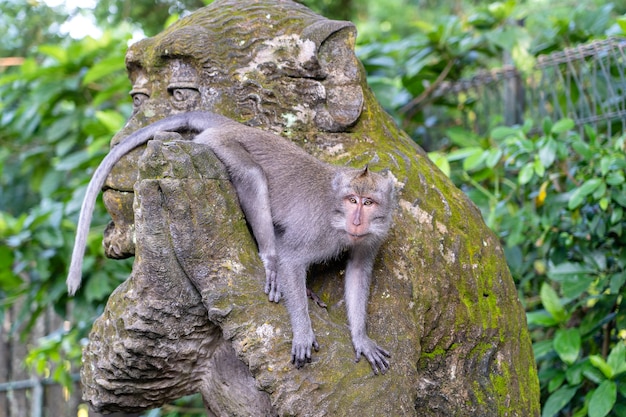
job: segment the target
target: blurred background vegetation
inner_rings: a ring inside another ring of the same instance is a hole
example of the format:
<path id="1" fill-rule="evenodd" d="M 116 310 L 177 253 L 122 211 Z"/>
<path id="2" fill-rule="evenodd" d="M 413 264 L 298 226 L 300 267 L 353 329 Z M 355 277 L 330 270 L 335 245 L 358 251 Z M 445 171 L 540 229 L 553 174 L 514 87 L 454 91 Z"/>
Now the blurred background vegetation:
<path id="1" fill-rule="evenodd" d="M 443 2 L 432 0 L 308 0 L 302 2 L 327 17 L 354 21 L 359 29 L 357 52 L 365 66 L 371 86 L 381 103 L 481 210 L 488 224 L 500 237 L 531 328 L 542 392 L 543 416 L 626 416 L 626 259 L 624 230 L 626 202 L 625 132 L 594 126 L 578 127 L 571 118 L 532 120 L 528 117 L 509 127 L 499 117 L 488 120 L 489 129 L 479 133 L 448 122 L 472 114 L 472 106 L 444 102 L 434 95 L 436 87 L 510 64 L 524 71 L 534 67 L 538 56 L 611 36 L 623 36 L 626 29 L 626 0 L 536 0 L 492 2 L 481 0 L 458 0 Z M 129 42 L 160 32 L 167 24 L 207 3 L 202 0 L 101 0 L 86 8 L 52 1 L 3 0 L 0 4 L 0 179 L 0 316 L 4 325 L 3 337 L 24 338 L 43 314 L 52 311 L 73 323 L 62 322 L 30 345 L 26 364 L 34 373 L 55 379 L 69 388 L 80 361 L 81 342 L 112 291 L 127 275 L 131 263 L 105 260 L 101 247 L 102 230 L 109 219 L 102 205 L 97 208 L 87 248 L 85 286 L 71 304 L 64 284 L 80 201 L 93 169 L 107 152 L 109 139 L 120 129 L 132 109 L 123 58 Z M 196 398 L 146 413 L 150 416 L 204 415 L 188 408 L 197 404 Z M 609 77 L 624 101 L 626 83 L 617 68 L 610 68 Z M 437 104 L 438 99 L 447 117 L 424 117 L 424 104 Z M 623 55 L 616 65 L 625 64 Z"/>

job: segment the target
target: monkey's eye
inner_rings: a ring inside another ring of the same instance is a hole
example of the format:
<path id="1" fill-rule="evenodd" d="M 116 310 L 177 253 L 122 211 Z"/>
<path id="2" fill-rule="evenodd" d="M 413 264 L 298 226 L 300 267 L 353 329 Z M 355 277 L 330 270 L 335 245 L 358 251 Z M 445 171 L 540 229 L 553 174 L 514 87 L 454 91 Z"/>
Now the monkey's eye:
<path id="1" fill-rule="evenodd" d="M 136 112 L 142 105 L 145 102 L 149 99 L 149 95 L 145 92 L 141 91 L 133 90 L 130 93 L 131 96 L 133 101 L 133 111 Z"/>
<path id="2" fill-rule="evenodd" d="M 356 197 L 349 197 L 348 200 L 351 204 L 357 204 L 358 201 L 357 201 Z"/>
<path id="3" fill-rule="evenodd" d="M 364 199 L 363 203 L 365 206 L 369 206 L 374 204 L 374 202 L 370 199 Z"/>

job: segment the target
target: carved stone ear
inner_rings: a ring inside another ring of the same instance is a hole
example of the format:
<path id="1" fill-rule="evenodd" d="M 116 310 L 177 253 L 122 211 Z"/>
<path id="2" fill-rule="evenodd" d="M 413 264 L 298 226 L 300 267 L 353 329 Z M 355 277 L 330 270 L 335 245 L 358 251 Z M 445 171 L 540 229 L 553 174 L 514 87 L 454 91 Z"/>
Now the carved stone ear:
<path id="1" fill-rule="evenodd" d="M 358 120 L 362 110 L 364 98 L 362 86 L 364 79 L 360 64 L 354 52 L 354 46 L 356 38 L 356 28 L 352 23 L 344 21 L 320 20 L 306 27 L 301 34 L 302 38 L 312 40 L 317 47 L 317 58 L 326 76 L 322 83 L 326 91 L 326 100 L 316 107 L 315 123 L 322 130 L 334 132 L 344 131 Z"/>
<path id="2" fill-rule="evenodd" d="M 356 33 L 356 28 L 352 22 L 323 19 L 315 22 L 304 29 L 301 34 L 301 38 L 310 40 L 315 43 L 318 50 L 324 41 L 333 34 L 343 29 L 348 28 Z"/>

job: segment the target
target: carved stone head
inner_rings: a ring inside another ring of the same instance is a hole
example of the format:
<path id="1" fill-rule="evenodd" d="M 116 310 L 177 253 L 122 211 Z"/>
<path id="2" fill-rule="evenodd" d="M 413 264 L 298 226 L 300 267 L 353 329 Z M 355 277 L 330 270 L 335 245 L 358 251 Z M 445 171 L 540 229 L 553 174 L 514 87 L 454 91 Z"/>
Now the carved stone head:
<path id="1" fill-rule="evenodd" d="M 358 120 L 364 104 L 363 84 L 364 72 L 354 53 L 356 30 L 352 23 L 327 19 L 294 2 L 219 0 L 177 22 L 155 37 L 142 40 L 131 46 L 126 54 L 126 63 L 132 86 L 134 112 L 127 124 L 112 140 L 112 146 L 139 128 L 171 114 L 201 109 L 219 113 L 252 126 L 256 126 L 303 142 L 315 136 L 345 131 Z M 105 230 L 104 244 L 106 255 L 115 259 L 134 255 L 132 206 L 138 151 L 132 153 L 117 165 L 107 181 L 104 202 L 114 221 Z"/>

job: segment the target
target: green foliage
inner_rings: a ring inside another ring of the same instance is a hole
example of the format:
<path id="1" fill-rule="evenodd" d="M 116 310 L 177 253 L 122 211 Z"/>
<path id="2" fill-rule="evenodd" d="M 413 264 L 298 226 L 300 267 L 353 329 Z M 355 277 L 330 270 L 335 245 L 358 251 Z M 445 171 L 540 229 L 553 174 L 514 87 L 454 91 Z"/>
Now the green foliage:
<path id="1" fill-rule="evenodd" d="M 28 57 L 20 68 L 0 75 L 1 118 L 0 123 L 0 263 L 0 315 L 18 299 L 24 307 L 12 323 L 12 332 L 27 333 L 42 312 L 52 307 L 64 317 L 68 300 L 64 283 L 74 236 L 77 213 L 92 169 L 107 151 L 109 141 L 122 125 L 132 106 L 124 91 L 128 88 L 124 65 L 125 44 L 131 35 L 126 31 L 106 33 L 100 40 L 88 38 L 79 41 L 69 40 L 57 45 L 44 44 Z M 86 288 L 73 304 L 74 320 L 91 322 L 99 307 L 119 281 L 123 267 L 118 263 L 104 261 L 100 246 L 102 226 L 89 237 L 85 266 Z M 76 363 L 80 355 L 79 337 L 90 327 L 82 325 L 68 334 L 60 330 L 33 349 L 27 361 L 39 371 L 56 364 L 56 371 L 48 371 L 63 384 L 69 382 L 65 360 Z M 101 225 L 108 219 L 101 205 L 97 211 L 94 223 Z"/>
<path id="2" fill-rule="evenodd" d="M 481 138 L 455 130 L 448 135 L 456 147 L 448 153 L 444 166 L 454 180 L 480 208 L 488 224 L 502 238 L 510 268 L 517 282 L 522 301 L 526 304 L 544 402 L 543 416 L 568 415 L 598 417 L 623 415 L 626 398 L 626 306 L 622 301 L 626 293 L 626 244 L 624 211 L 626 207 L 625 148 L 626 136 L 607 138 L 587 128 L 583 138 L 569 118 L 555 122 L 544 120 L 540 129 L 531 133 L 531 123 L 518 127 L 495 127 L 488 138 Z M 443 154 L 438 152 L 436 161 L 441 165 Z"/>
<path id="3" fill-rule="evenodd" d="M 622 20 L 616 19 L 613 3 L 591 8 L 588 1 L 574 6 L 561 3 L 531 3 L 510 1 L 493 2 L 468 10 L 466 15 L 445 13 L 421 13 L 413 22 L 413 30 L 406 36 L 389 36 L 380 30 L 378 39 L 368 32 L 369 36 L 361 37 L 357 52 L 368 73 L 368 81 L 382 105 L 399 121 L 410 135 L 427 150 L 436 150 L 449 144 L 447 137 L 440 137 L 437 133 L 443 123 L 460 124 L 464 116 L 475 117 L 474 109 L 480 105 L 475 98 L 463 93 L 456 96 L 435 94 L 437 90 L 449 83 L 475 75 L 479 72 L 512 64 L 522 70 L 529 70 L 534 66 L 536 56 L 611 34 L 622 33 L 621 26 L 626 27 Z M 503 122 L 495 117 L 489 122 L 492 127 Z M 420 111 L 427 105 L 431 108 L 427 114 Z"/>
<path id="4" fill-rule="evenodd" d="M 624 137 L 607 138 L 594 130 L 576 131 L 573 120 L 545 121 L 536 127 L 531 120 L 518 127 L 498 126 L 503 122 L 496 117 L 488 121 L 492 132 L 485 138 L 455 126 L 465 119 L 477 116 L 473 109 L 479 105 L 472 97 L 461 95 L 453 98 L 432 94 L 446 83 L 473 75 L 478 71 L 513 63 L 522 70 L 531 70 L 537 56 L 611 34 L 625 33 L 625 19 L 615 16 L 613 4 L 584 2 L 574 5 L 563 3 L 528 3 L 507 1 L 491 3 L 469 10 L 466 15 L 428 14 L 414 23 L 415 30 L 406 36 L 369 39 L 357 51 L 367 70 L 370 84 L 383 105 L 424 148 L 434 150 L 429 156 L 480 208 L 488 225 L 501 237 L 510 267 L 518 286 L 521 299 L 526 305 L 540 376 L 544 416 L 626 416 L 626 360 L 624 344 L 626 337 L 626 308 L 622 301 L 626 291 L 626 263 L 624 231 L 624 211 L 626 205 Z M 435 134 L 445 120 L 450 123 L 444 137 Z M 430 106 L 427 118 L 420 110 L 426 105 Z"/>
<path id="5" fill-rule="evenodd" d="M 42 2 L 26 2 L 22 0 L 2 0 L 0 4 L 0 40 L 0 57 L 20 57 L 33 50 L 34 46 L 46 42 L 58 42 L 60 38 L 57 32 L 59 27 L 67 18 L 56 9 L 48 7 Z"/>
<path id="6" fill-rule="evenodd" d="M 96 18 L 102 25 L 110 27 L 116 27 L 125 22 L 131 22 L 141 28 L 147 36 L 154 36 L 162 30 L 166 21 L 173 15 L 180 15 L 186 12 L 195 10 L 211 3 L 213 0 L 161 0 L 157 1 L 151 0 L 99 0 L 95 5 L 93 12 Z"/>

